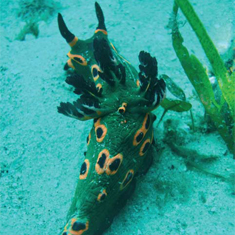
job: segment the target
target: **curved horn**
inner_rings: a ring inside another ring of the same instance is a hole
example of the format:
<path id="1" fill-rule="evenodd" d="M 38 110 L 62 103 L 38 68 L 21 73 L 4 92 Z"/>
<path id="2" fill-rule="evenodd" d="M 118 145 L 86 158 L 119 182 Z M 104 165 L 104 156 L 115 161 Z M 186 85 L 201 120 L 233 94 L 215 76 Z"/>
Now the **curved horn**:
<path id="1" fill-rule="evenodd" d="M 58 14 L 58 24 L 60 32 L 63 38 L 65 38 L 68 43 L 71 43 L 75 37 L 75 35 L 70 32 L 67 27 L 65 23 L 61 14 L 59 12 Z"/>
<path id="2" fill-rule="evenodd" d="M 103 12 L 100 6 L 97 2 L 95 2 L 95 6 L 96 14 L 98 21 L 99 22 L 98 25 L 97 29 L 105 30 L 105 31 L 107 30 L 105 26 L 104 17 Z"/>

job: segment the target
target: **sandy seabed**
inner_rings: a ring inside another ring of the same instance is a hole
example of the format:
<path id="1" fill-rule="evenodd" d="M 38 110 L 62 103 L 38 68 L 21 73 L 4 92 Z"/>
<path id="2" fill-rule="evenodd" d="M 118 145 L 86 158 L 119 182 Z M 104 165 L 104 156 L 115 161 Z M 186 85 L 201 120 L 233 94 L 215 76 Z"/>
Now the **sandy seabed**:
<path id="1" fill-rule="evenodd" d="M 57 113 L 57 107 L 61 101 L 74 100 L 71 88 L 64 83 L 65 75 L 63 68 L 69 48 L 58 31 L 56 14 L 52 15 L 48 23 L 40 22 L 39 27 L 40 34 L 37 39 L 31 35 L 27 35 L 25 41 L 17 41 L 15 38 L 23 26 L 23 22 L 17 15 L 19 1 L 1 1 L 0 50 L 0 92 L 1 96 L 0 111 L 0 128 L 1 132 L 0 149 L 0 211 L 0 234 L 15 235 L 47 235 L 58 234 L 65 223 L 65 219 L 74 193 L 81 163 L 84 161 L 83 153 L 86 149 L 86 138 L 91 126 L 91 121 L 81 122 L 71 119 Z M 229 183 L 224 180 L 202 171 L 188 168 L 185 159 L 171 151 L 166 144 L 161 156 L 155 156 L 154 164 L 146 175 L 138 178 L 136 190 L 123 210 L 115 218 L 111 226 L 104 235 L 153 235 L 172 234 L 193 235 L 197 234 L 230 235 L 235 234 L 235 204 L 234 191 Z M 159 66 L 159 74 L 168 74 L 185 92 L 188 99 L 193 105 L 193 111 L 195 118 L 195 125 L 199 126 L 204 117 L 204 111 L 173 50 L 170 32 L 166 27 L 172 10 L 173 1 L 132 0 L 124 1 L 113 1 L 103 0 L 99 2 L 104 12 L 110 39 L 123 55 L 137 67 L 139 50 L 145 50 L 156 56 Z M 233 1 L 192 0 L 194 7 L 216 45 L 221 53 L 225 51 L 232 37 L 232 9 Z M 187 143 L 189 147 L 205 154 L 218 155 L 219 159 L 207 165 L 207 170 L 229 177 L 234 171 L 234 162 L 223 141 L 217 132 L 207 134 L 197 133 L 189 135 Z M 69 27 L 79 38 L 86 39 L 92 35 L 97 23 L 94 7 L 94 1 L 82 0 L 59 1 L 62 7 L 61 11 Z M 184 36 L 186 45 L 206 66 L 208 62 L 194 34 L 187 23 L 181 29 Z M 191 122 L 189 113 L 180 113 L 168 112 L 165 119 L 175 119 L 185 123 Z M 154 129 L 157 144 L 162 141 L 163 124 Z M 156 112 L 159 118 L 162 111 L 160 107 Z"/>

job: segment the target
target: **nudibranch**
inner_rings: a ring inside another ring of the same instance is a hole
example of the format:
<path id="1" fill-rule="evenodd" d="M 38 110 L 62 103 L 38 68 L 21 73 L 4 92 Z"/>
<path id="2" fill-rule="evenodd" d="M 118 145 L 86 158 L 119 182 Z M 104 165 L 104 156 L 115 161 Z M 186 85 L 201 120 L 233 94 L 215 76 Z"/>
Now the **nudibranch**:
<path id="1" fill-rule="evenodd" d="M 69 31 L 60 13 L 58 16 L 58 23 L 60 32 L 72 49 L 67 54 L 69 58 L 63 69 L 70 70 L 66 82 L 74 87 L 74 93 L 78 95 L 78 99 L 72 103 L 61 103 L 58 108 L 58 112 L 70 117 L 83 121 L 90 119 L 94 120 L 91 130 L 87 137 L 87 150 L 85 158 L 78 171 L 79 177 L 73 201 L 67 216 L 67 222 L 60 235 L 101 235 L 110 225 L 114 217 L 123 206 L 135 188 L 135 176 L 148 170 L 152 161 L 151 146 L 153 142 L 153 123 L 156 117 L 150 112 L 158 107 L 165 96 L 166 85 L 163 80 L 157 78 L 158 73 L 157 60 L 148 53 L 143 51 L 139 52 L 139 72 L 125 59 L 118 53 L 113 44 L 109 41 L 103 13 L 97 1 L 94 6 L 98 20 L 98 25 L 93 36 L 87 40 L 81 40 Z"/>

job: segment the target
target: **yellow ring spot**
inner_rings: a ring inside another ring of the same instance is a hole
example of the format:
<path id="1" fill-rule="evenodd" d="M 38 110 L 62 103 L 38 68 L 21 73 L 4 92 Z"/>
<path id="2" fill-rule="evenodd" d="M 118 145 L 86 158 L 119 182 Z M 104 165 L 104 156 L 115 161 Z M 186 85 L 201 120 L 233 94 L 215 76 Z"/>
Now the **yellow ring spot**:
<path id="1" fill-rule="evenodd" d="M 71 230 L 69 230 L 69 234 L 70 233 L 73 235 L 81 235 L 86 231 L 88 230 L 89 226 L 89 221 L 87 221 L 84 229 L 82 231 L 81 229 L 78 231 L 76 231 L 72 229 L 73 225 L 77 220 L 77 218 L 74 218 L 70 221 L 72 221 L 71 224 Z"/>
<path id="2" fill-rule="evenodd" d="M 107 195 L 107 193 L 105 189 L 102 189 L 104 190 L 100 193 L 99 194 L 97 198 L 97 201 L 102 202 L 105 198 Z"/>
<path id="3" fill-rule="evenodd" d="M 136 146 L 140 143 L 146 134 L 149 128 L 150 124 L 150 117 L 148 112 L 145 116 L 142 126 L 136 133 L 133 140 L 133 145 Z M 149 122 L 147 129 L 144 127 L 146 127 L 147 119 Z M 138 135 L 139 137 L 139 141 L 138 139 L 137 141 Z M 139 135 L 142 135 L 140 136 L 139 136 Z"/>
<path id="4" fill-rule="evenodd" d="M 98 142 L 102 142 L 105 137 L 107 133 L 107 127 L 106 129 L 105 125 L 101 124 L 103 125 L 96 126 L 95 130 L 96 136 L 97 143 Z"/>
<path id="5" fill-rule="evenodd" d="M 123 179 L 122 183 L 120 187 L 120 190 L 123 190 L 128 184 L 129 186 L 129 184 L 132 180 L 134 176 L 134 170 L 132 169 L 128 171 L 125 176 L 124 181 Z"/>
<path id="6" fill-rule="evenodd" d="M 136 146 L 142 141 L 146 133 L 146 129 L 144 129 L 143 127 L 139 129 L 136 133 L 133 140 L 133 145 Z M 138 137 L 139 139 L 140 140 L 137 139 Z"/>
<path id="7" fill-rule="evenodd" d="M 106 174 L 108 175 L 112 175 L 116 174 L 116 173 L 120 167 L 123 160 L 123 156 L 122 154 L 118 154 L 112 158 L 109 159 L 107 165 Z M 117 163 L 118 161 L 118 165 L 114 165 Z"/>
<path id="8" fill-rule="evenodd" d="M 125 112 L 125 108 L 124 107 L 120 107 L 119 109 L 118 107 L 118 111 L 120 114 L 124 114 Z"/>
<path id="9" fill-rule="evenodd" d="M 140 149 L 139 155 L 142 156 L 146 153 L 150 145 L 151 144 L 150 139 L 146 139 L 142 145 Z M 146 146 L 147 144 L 147 148 Z"/>
<path id="10" fill-rule="evenodd" d="M 144 119 L 144 121 L 142 127 L 143 128 L 147 130 L 149 129 L 150 125 L 150 117 L 149 113 L 147 113 Z M 145 128 L 147 121 L 148 121 L 149 121 L 147 129 L 146 126 Z"/>
<path id="11" fill-rule="evenodd" d="M 118 112 L 121 114 L 124 114 L 126 110 L 127 105 L 128 104 L 124 102 L 123 104 L 122 102 L 122 106 L 118 108 Z"/>
<path id="12" fill-rule="evenodd" d="M 109 158 L 109 151 L 106 149 L 103 150 L 99 153 L 97 161 L 95 167 L 96 172 L 100 175 L 101 174 L 103 174 L 106 168 L 107 163 Z M 104 162 L 100 162 L 101 159 L 101 161 L 104 160 L 100 158 L 102 157 L 102 158 L 106 157 L 105 158 Z"/>
<path id="13" fill-rule="evenodd" d="M 102 72 L 100 68 L 97 64 L 94 64 L 93 66 L 92 64 L 91 71 L 94 81 L 98 81 L 96 80 L 100 77 L 99 76 L 98 72 Z M 97 70 L 97 74 L 95 77 L 93 74 L 95 68 Z"/>
<path id="14" fill-rule="evenodd" d="M 83 66 L 86 66 L 87 65 L 87 61 L 86 60 L 83 56 L 74 54 L 70 54 L 72 53 L 70 52 L 67 54 L 69 58 L 70 58 L 77 63 Z"/>
<path id="15" fill-rule="evenodd" d="M 87 178 L 88 173 L 90 165 L 89 160 L 87 159 L 85 159 L 81 167 L 79 179 L 81 179 L 82 180 Z M 84 169 L 82 168 L 87 167 Z"/>

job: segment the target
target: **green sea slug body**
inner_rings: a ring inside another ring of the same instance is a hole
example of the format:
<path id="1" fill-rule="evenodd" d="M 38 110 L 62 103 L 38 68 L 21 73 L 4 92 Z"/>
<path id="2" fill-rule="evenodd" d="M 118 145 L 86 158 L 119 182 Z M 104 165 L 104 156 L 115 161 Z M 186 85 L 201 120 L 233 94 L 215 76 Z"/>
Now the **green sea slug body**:
<path id="1" fill-rule="evenodd" d="M 87 138 L 87 151 L 85 155 L 85 159 L 80 168 L 80 174 L 74 198 L 67 217 L 68 221 L 60 235 L 101 235 L 110 225 L 114 217 L 123 206 L 133 191 L 135 183 L 134 179 L 136 175 L 147 171 L 152 161 L 152 157 L 150 148 L 153 141 L 153 123 L 156 118 L 151 112 L 157 107 L 165 96 L 165 82 L 157 79 L 157 60 L 148 53 L 141 51 L 139 55 L 140 64 L 138 73 L 132 65 L 119 54 L 108 38 L 103 13 L 98 3 L 95 3 L 96 13 L 99 23 L 94 35 L 89 40 L 80 40 L 69 31 L 61 15 L 58 15 L 59 30 L 72 49 L 68 54 L 69 59 L 65 66 L 65 70 L 72 68 L 73 72 L 69 73 L 66 82 L 75 88 L 74 93 L 80 95 L 76 102 L 70 103 L 61 103 L 58 108 L 58 112 L 70 117 L 80 120 L 94 119 L 94 124 Z"/>

